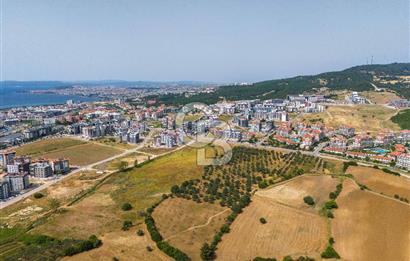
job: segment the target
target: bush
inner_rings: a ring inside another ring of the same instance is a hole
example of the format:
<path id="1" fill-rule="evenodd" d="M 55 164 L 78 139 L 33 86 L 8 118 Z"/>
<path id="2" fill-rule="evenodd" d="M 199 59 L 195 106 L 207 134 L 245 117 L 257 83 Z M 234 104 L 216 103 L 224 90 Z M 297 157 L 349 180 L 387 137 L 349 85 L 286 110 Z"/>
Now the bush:
<path id="1" fill-rule="evenodd" d="M 173 258 L 178 261 L 189 261 L 191 260 L 185 253 L 174 247 L 173 247 L 166 242 L 164 241 L 156 242 L 159 249 L 169 256 Z"/>
<path id="2" fill-rule="evenodd" d="M 203 260 L 213 260 L 215 257 L 215 249 L 207 244 L 209 243 L 204 243 L 204 244 L 201 248 L 201 253 L 200 255 Z"/>
<path id="3" fill-rule="evenodd" d="M 153 219 L 150 215 L 147 215 L 145 219 L 145 223 L 147 227 L 148 232 L 149 232 L 151 237 L 153 241 L 158 242 L 162 240 L 163 239 L 161 235 L 158 231 L 155 225 L 155 221 Z"/>
<path id="4" fill-rule="evenodd" d="M 132 205 L 129 203 L 124 203 L 121 207 L 122 210 L 124 211 L 128 211 L 132 209 Z"/>
<path id="5" fill-rule="evenodd" d="M 315 204 L 315 202 L 313 198 L 314 197 L 309 196 L 305 196 L 303 199 L 305 203 L 311 206 Z"/>
<path id="6" fill-rule="evenodd" d="M 39 199 L 44 197 L 44 195 L 42 193 L 38 192 L 37 191 L 34 195 L 34 198 Z"/>
<path id="7" fill-rule="evenodd" d="M 266 258 L 260 257 L 256 257 L 251 261 L 277 261 L 277 259 L 275 258 Z"/>
<path id="8" fill-rule="evenodd" d="M 259 219 L 260 223 L 265 224 L 267 223 L 267 220 L 266 219 L 262 217 L 262 218 Z"/>
<path id="9" fill-rule="evenodd" d="M 358 166 L 357 162 L 353 161 L 348 161 L 350 162 L 344 162 L 343 165 L 343 172 L 347 172 L 345 171 L 347 170 L 349 166 Z"/>
<path id="10" fill-rule="evenodd" d="M 337 203 L 333 200 L 331 200 L 325 203 L 325 208 L 328 209 L 337 209 L 338 207 Z"/>
<path id="11" fill-rule="evenodd" d="M 127 220 L 123 222 L 122 230 L 127 231 L 125 230 L 129 230 L 129 228 L 131 228 L 133 224 L 132 225 L 132 221 Z"/>
<path id="12" fill-rule="evenodd" d="M 137 232 L 138 237 L 139 236 L 143 236 L 144 234 L 143 230 L 139 229 Z"/>
<path id="13" fill-rule="evenodd" d="M 324 258 L 335 258 L 339 259 L 340 257 L 338 253 L 336 252 L 332 245 L 329 244 L 326 248 L 324 252 L 321 253 L 321 257 Z"/>

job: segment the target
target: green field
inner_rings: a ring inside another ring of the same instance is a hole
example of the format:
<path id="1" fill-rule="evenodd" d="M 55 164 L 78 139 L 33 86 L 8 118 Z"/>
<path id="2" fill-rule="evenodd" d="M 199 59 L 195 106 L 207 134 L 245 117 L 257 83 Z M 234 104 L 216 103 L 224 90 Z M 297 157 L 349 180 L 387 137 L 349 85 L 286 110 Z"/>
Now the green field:
<path id="1" fill-rule="evenodd" d="M 399 125 L 401 129 L 410 129 L 410 109 L 408 109 L 400 112 L 396 115 L 391 118 L 391 120 Z"/>
<path id="2" fill-rule="evenodd" d="M 71 165 L 82 166 L 90 164 L 121 153 L 122 150 L 112 147 L 69 138 L 59 138 L 57 139 L 48 139 L 26 144 L 16 149 L 17 155 L 28 155 L 37 158 L 48 158 L 52 159 L 61 158 L 65 158 L 69 159 Z"/>

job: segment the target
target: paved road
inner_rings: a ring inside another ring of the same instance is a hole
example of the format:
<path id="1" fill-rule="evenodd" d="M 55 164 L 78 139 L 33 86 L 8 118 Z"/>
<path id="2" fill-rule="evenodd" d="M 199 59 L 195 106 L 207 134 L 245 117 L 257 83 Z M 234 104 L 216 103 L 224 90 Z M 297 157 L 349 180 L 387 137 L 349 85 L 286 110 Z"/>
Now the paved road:
<path id="1" fill-rule="evenodd" d="M 124 150 L 124 152 L 91 164 L 84 166 L 72 171 L 69 173 L 60 177 L 61 178 L 51 180 L 21 195 L 19 195 L 4 202 L 0 202 L 0 209 L 2 209 L 17 202 L 26 198 L 34 194 L 35 193 L 45 189 L 52 185 L 73 175 L 80 172 L 84 171 L 89 170 L 96 166 L 113 160 L 119 158 L 123 157 L 132 153 L 137 152 L 137 150 L 142 148 L 145 144 L 145 143 L 151 135 L 151 132 L 144 141 L 136 147 L 128 150 Z M 153 156 L 153 158 L 155 157 L 157 156 Z"/>

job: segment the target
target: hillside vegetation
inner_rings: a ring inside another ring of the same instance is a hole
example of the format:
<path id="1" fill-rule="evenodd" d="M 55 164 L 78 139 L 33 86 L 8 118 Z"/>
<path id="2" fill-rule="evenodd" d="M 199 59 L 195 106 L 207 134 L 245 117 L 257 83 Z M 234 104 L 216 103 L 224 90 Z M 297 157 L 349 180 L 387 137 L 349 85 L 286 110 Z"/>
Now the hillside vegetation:
<path id="1" fill-rule="evenodd" d="M 406 129 L 410 129 L 410 109 L 408 109 L 400 112 L 396 115 L 391 118 L 391 120 L 395 123 L 396 123 L 401 127 L 399 128 Z"/>
<path id="2" fill-rule="evenodd" d="M 150 99 L 156 99 L 158 102 L 166 104 L 184 104 L 192 102 L 204 102 L 209 104 L 214 103 L 221 99 L 222 97 L 228 100 L 255 99 L 262 99 L 285 98 L 287 95 L 298 94 L 306 92 L 313 92 L 318 89 L 324 87 L 334 90 L 342 90 L 367 91 L 374 89 L 373 83 L 380 87 L 388 88 L 393 90 L 403 97 L 410 98 L 410 87 L 401 83 L 392 84 L 375 82 L 373 76 L 388 78 L 394 80 L 397 76 L 410 75 L 410 63 L 394 63 L 386 65 L 366 65 L 353 67 L 342 71 L 321 73 L 321 74 L 310 76 L 298 76 L 291 78 L 265 81 L 243 86 L 223 86 L 212 93 L 195 95 L 186 98 L 184 94 L 169 94 L 147 97 Z"/>

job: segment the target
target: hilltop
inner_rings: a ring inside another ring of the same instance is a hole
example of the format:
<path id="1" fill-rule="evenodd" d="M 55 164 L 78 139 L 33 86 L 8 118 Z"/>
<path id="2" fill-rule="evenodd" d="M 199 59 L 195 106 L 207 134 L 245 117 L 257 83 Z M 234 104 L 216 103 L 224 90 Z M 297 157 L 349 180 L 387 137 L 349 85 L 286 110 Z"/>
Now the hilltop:
<path id="1" fill-rule="evenodd" d="M 197 102 L 214 103 L 223 98 L 227 100 L 256 99 L 264 99 L 284 98 L 288 95 L 303 93 L 314 93 L 321 89 L 362 91 L 375 90 L 375 85 L 379 88 L 385 88 L 394 91 L 400 96 L 404 98 L 410 98 L 409 80 L 402 76 L 410 76 L 410 63 L 393 63 L 384 65 L 363 65 L 353 67 L 340 71 L 322 73 L 317 75 L 299 76 L 289 78 L 265 81 L 255 83 L 247 85 L 231 85 L 219 87 L 215 92 L 206 94 L 203 93 L 187 97 L 185 94 L 170 94 L 148 97 L 151 99 L 156 99 L 158 102 L 166 104 L 185 104 L 191 102 Z"/>

